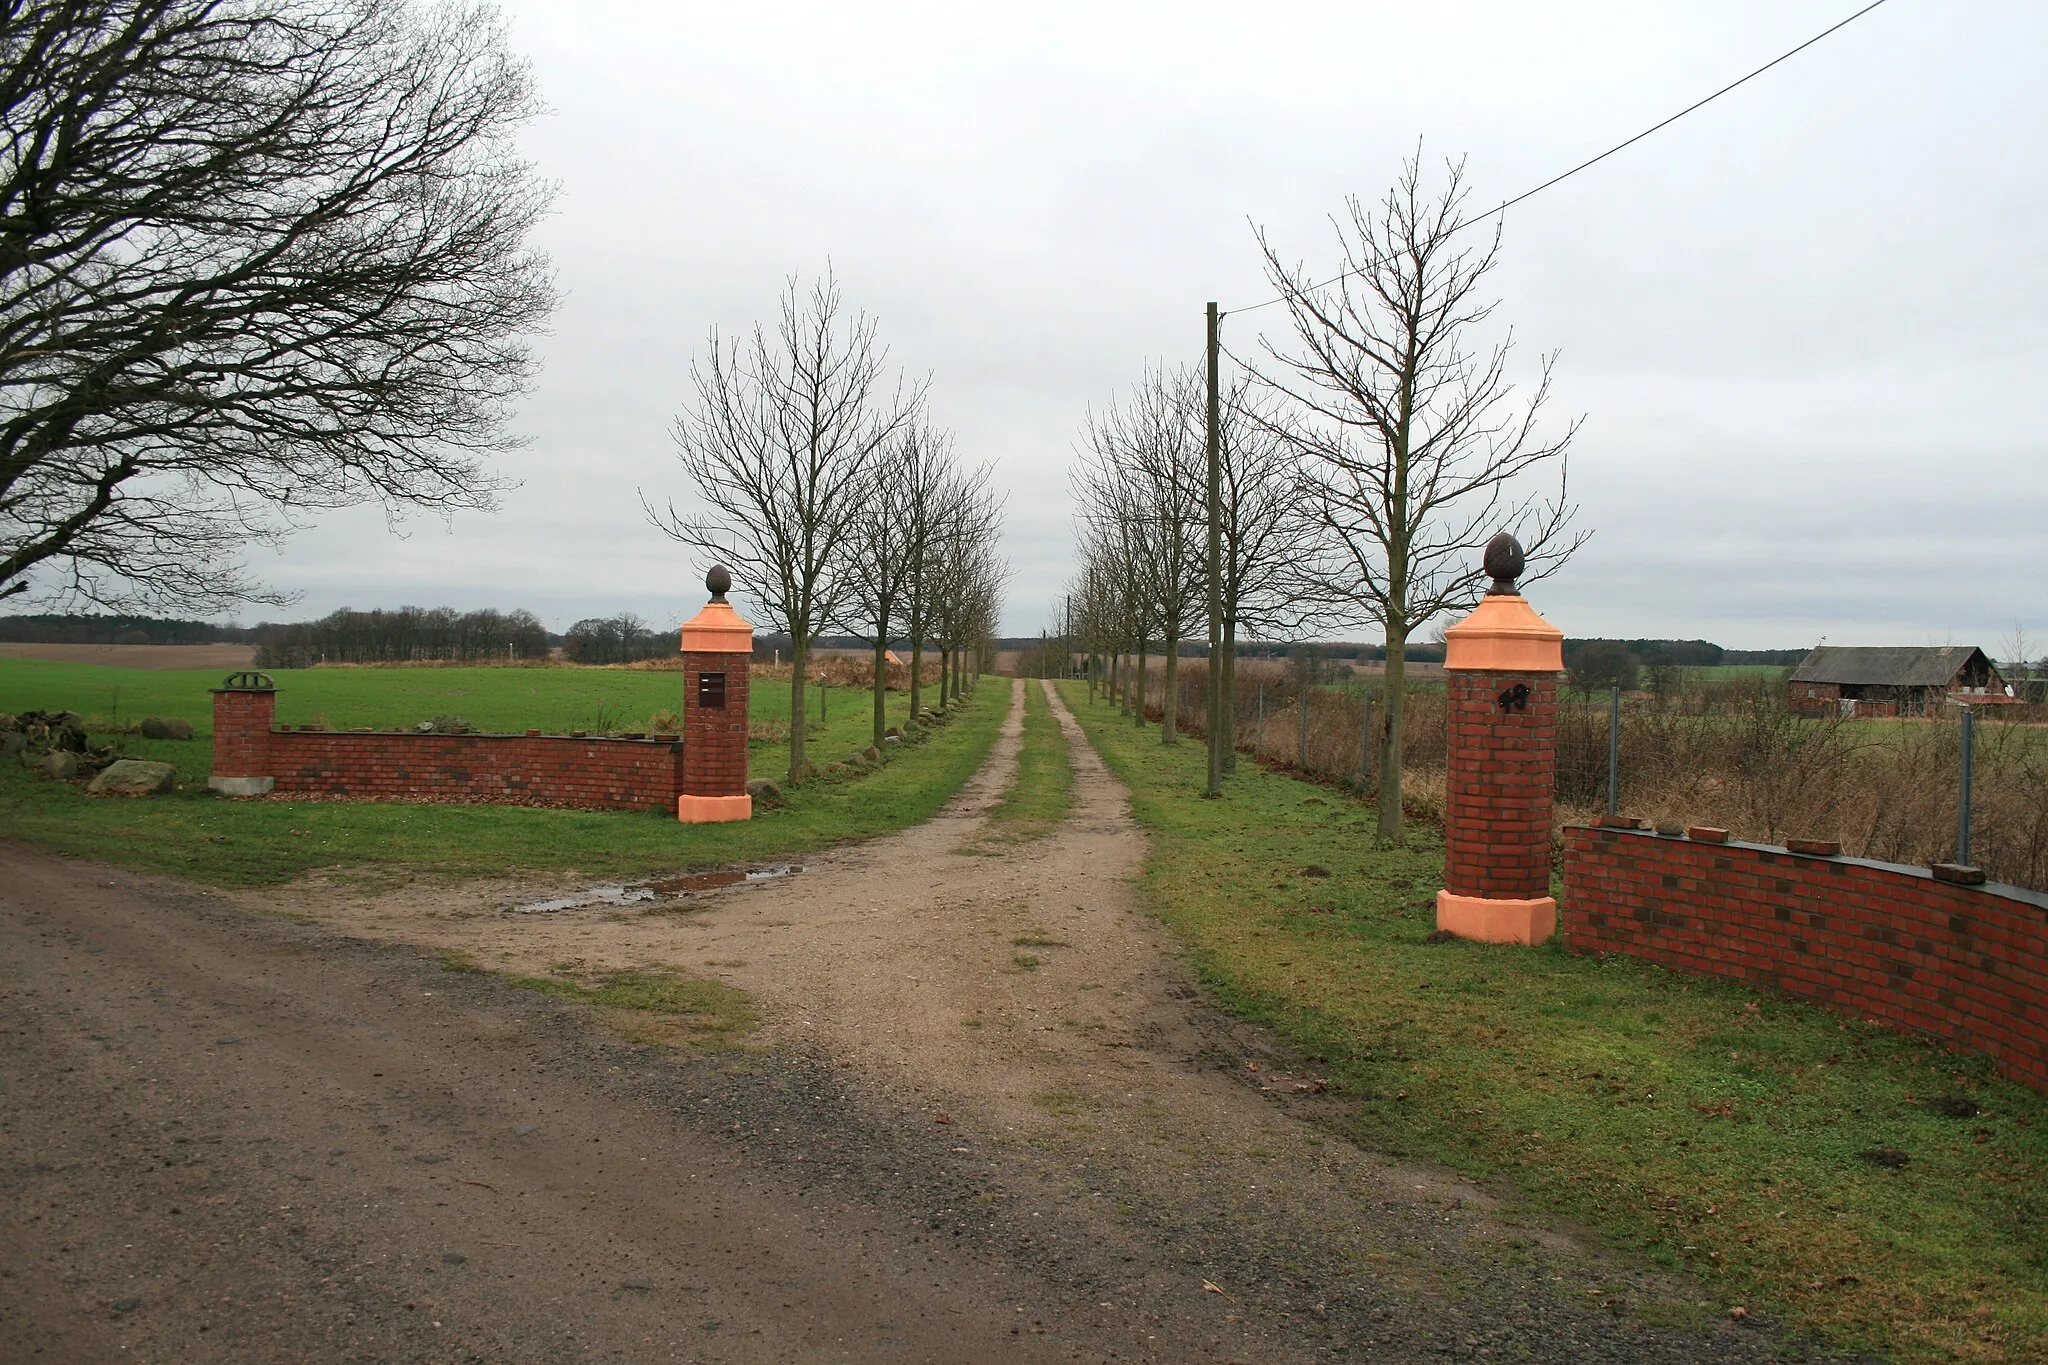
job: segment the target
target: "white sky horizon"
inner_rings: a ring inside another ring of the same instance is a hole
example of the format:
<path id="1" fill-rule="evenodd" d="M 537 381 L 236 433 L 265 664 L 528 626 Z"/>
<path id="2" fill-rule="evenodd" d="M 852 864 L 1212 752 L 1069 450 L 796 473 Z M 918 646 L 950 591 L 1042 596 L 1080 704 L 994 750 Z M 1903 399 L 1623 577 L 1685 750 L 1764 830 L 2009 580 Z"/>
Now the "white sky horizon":
<path id="1" fill-rule="evenodd" d="M 930 380 L 932 412 L 1007 497 L 1007 636 L 1053 626 L 1072 559 L 1067 479 L 1083 414 L 1129 387 L 1149 361 L 1195 362 L 1207 299 L 1232 310 L 1268 297 L 1252 228 L 1323 273 L 1338 258 L 1328 216 L 1385 190 L 1420 137 L 1427 157 L 1464 156 L 1475 206 L 1502 201 L 1655 122 L 1851 13 L 1854 0 L 1679 5 L 1329 4 L 1288 8 L 1049 4 L 1023 12 L 918 4 L 719 6 L 511 0 L 511 33 L 553 111 L 530 130 L 525 149 L 562 195 L 540 235 L 565 294 L 517 425 L 530 444 L 496 465 L 518 483 L 496 515 L 417 520 L 394 536 L 374 508 L 333 515 L 249 566 L 298 605 L 236 612 L 238 620 L 305 619 L 342 606 L 527 607 L 558 631 L 577 618 L 631 611 L 666 629 L 702 603 L 701 566 L 645 523 L 638 493 L 686 499 L 668 435 L 707 335 L 770 319 L 787 277 L 833 269 L 849 304 L 875 316 L 895 365 Z M 1933 7 L 1894 0 L 1754 82 L 1509 213 L 1493 288 L 1525 376 L 1542 353 L 1557 353 L 1553 424 L 1583 415 L 1571 483 L 1592 542 L 1531 600 L 1570 637 L 1703 638 L 1734 648 L 1971 642 L 1996 655 L 2015 626 L 2048 639 L 2038 569 L 2048 517 L 2048 428 L 2030 394 L 2047 358 L 2048 111 L 2037 93 L 2048 11 L 2012 2 Z M 1226 341 L 1242 356 L 1285 314 L 1272 308 L 1225 320 Z"/>

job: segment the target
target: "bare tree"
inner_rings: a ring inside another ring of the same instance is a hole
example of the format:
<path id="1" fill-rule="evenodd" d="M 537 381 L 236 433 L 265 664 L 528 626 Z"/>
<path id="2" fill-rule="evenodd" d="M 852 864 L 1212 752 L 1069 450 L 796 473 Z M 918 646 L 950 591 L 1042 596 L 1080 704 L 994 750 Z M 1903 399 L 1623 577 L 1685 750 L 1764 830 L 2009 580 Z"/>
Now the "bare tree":
<path id="1" fill-rule="evenodd" d="M 923 710 L 923 667 L 926 645 L 944 637 L 935 634 L 941 613 L 939 597 L 950 586 L 944 567 L 958 537 L 955 529 L 976 518 L 977 494 L 989 481 L 986 466 L 969 471 L 956 467 L 949 449 L 944 462 L 933 471 L 938 477 L 909 480 L 903 510 L 907 525 L 905 540 L 909 571 L 904 598 L 905 627 L 910 646 L 910 713 L 914 719 Z"/>
<path id="2" fill-rule="evenodd" d="M 490 506 L 496 488 L 481 457 L 508 446 L 509 403 L 526 388 L 532 365 L 521 336 L 542 324 L 555 300 L 546 262 L 524 245 L 552 192 L 515 153 L 513 137 L 539 107 L 526 65 L 506 50 L 504 24 L 482 4 L 415 5 L 404 0 L 19 0 L 0 9 L 0 597 L 31 590 L 114 605 L 164 603 L 215 611 L 239 601 L 280 601 L 245 576 L 240 556 L 252 542 L 276 542 L 304 513 L 374 501 L 390 514 Z"/>
<path id="3" fill-rule="evenodd" d="M 1200 439 L 1199 391 L 1190 372 L 1148 369 L 1130 398 L 1089 419 L 1086 438 L 1094 463 L 1083 484 L 1098 516 L 1114 517 L 1124 558 L 1124 577 L 1137 597 L 1134 608 L 1148 626 L 1139 629 L 1140 644 L 1152 626 L 1159 632 L 1163 651 L 1162 744 L 1178 742 L 1179 648 L 1202 615 L 1206 601 L 1203 537 L 1204 454 Z"/>
<path id="4" fill-rule="evenodd" d="M 968 653 L 992 634 L 1006 572 L 997 551 L 1001 506 L 981 479 L 958 478 L 940 502 L 942 517 L 936 524 L 922 565 L 928 624 L 941 647 L 941 702 L 961 695 Z"/>
<path id="5" fill-rule="evenodd" d="M 845 629 L 867 641 L 872 650 L 874 676 L 873 741 L 878 747 L 885 737 L 888 646 L 900 627 L 909 631 L 934 525 L 933 508 L 943 505 L 946 486 L 953 473 L 950 440 L 921 419 L 905 425 L 870 478 L 869 492 L 854 515 L 846 556 L 848 588 L 841 621 Z M 916 715 L 917 687 L 912 683 L 911 716 Z M 912 668 L 921 667 L 921 658 L 913 657 Z"/>
<path id="6" fill-rule="evenodd" d="M 1261 234 L 1268 275 L 1290 310 L 1292 347 L 1267 347 L 1278 368 L 1268 381 L 1296 405 L 1299 419 L 1273 429 L 1294 444 L 1303 461 L 1308 498 L 1325 533 L 1325 553 L 1306 573 L 1310 586 L 1382 627 L 1387 650 L 1377 826 L 1383 839 L 1401 839 L 1401 763 L 1406 640 L 1433 617 L 1476 602 L 1482 578 L 1478 548 L 1503 528 L 1516 532 L 1527 553 L 1531 580 L 1553 572 L 1585 538 L 1570 531 L 1566 451 L 1577 423 L 1552 436 L 1538 435 L 1538 419 L 1548 397 L 1552 357 L 1544 357 L 1534 391 L 1522 398 L 1506 373 L 1512 337 L 1468 350 L 1467 334 L 1487 321 L 1496 305 L 1478 295 L 1479 286 L 1498 258 L 1500 236 L 1468 249 L 1452 245 L 1466 195 L 1461 164 L 1450 164 L 1441 192 L 1425 188 L 1418 155 L 1405 163 L 1398 183 L 1377 206 L 1353 199 L 1338 230 L 1344 257 L 1342 274 L 1321 285 L 1301 266 L 1287 266 Z M 1537 481 L 1552 481 L 1554 492 L 1531 491 Z"/>
<path id="7" fill-rule="evenodd" d="M 1219 452 L 1220 592 L 1222 612 L 1222 658 L 1210 663 L 1221 672 L 1223 770 L 1235 769 L 1236 709 L 1235 672 L 1237 641 L 1241 627 L 1271 640 L 1300 632 L 1318 611 L 1317 595 L 1302 582 L 1301 567 L 1313 560 L 1320 527 L 1305 502 L 1292 442 L 1281 434 L 1287 427 L 1251 374 L 1239 374 L 1219 404 Z"/>
<path id="8" fill-rule="evenodd" d="M 1072 473 L 1085 592 L 1091 626 L 1110 656 L 1109 695 L 1125 713 L 1134 713 L 1138 726 L 1144 723 L 1143 696 L 1146 652 L 1151 618 L 1135 482 L 1122 463 L 1122 445 L 1103 436 L 1112 426 L 1091 417 L 1088 426 L 1089 458 Z"/>
<path id="9" fill-rule="evenodd" d="M 886 448 L 917 416 L 923 392 L 888 386 L 875 323 L 863 313 L 848 316 L 830 271 L 806 293 L 792 277 L 784 292 L 774 334 L 757 324 L 744 342 L 711 336 L 708 358 L 691 367 L 697 403 L 674 427 L 679 458 L 701 508 L 685 516 L 671 502 L 658 509 L 642 495 L 648 516 L 662 532 L 733 568 L 744 591 L 792 642 L 790 782 L 805 777 L 805 671 L 808 653 L 825 626 L 839 615 L 853 588 L 847 565 L 849 542 Z"/>

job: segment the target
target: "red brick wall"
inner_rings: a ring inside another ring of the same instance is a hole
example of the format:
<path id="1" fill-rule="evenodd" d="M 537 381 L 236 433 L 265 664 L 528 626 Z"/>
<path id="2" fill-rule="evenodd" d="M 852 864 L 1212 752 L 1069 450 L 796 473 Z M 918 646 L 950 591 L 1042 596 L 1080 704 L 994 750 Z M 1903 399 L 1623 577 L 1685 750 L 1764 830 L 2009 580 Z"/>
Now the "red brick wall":
<path id="1" fill-rule="evenodd" d="M 1927 1033 L 1990 1056 L 2003 1073 L 2048 1093 L 2048 894 L 1997 885 L 1969 887 L 1935 881 L 1926 870 L 1845 858 L 1813 858 L 1766 846 L 1696 842 L 1633 831 L 1572 826 L 1566 830 L 1565 901 L 1560 915 L 1567 947 L 1576 952 L 1616 951 L 1681 970 L 1743 981 L 1850 1013 Z"/>
<path id="2" fill-rule="evenodd" d="M 675 741 L 539 736 L 289 731 L 270 733 L 268 774 L 276 779 L 275 791 L 376 800 L 450 800 L 588 809 L 673 809 L 680 786 L 682 753 Z"/>
<path id="3" fill-rule="evenodd" d="M 685 670 L 684 760 L 680 791 L 691 795 L 722 796 L 745 794 L 748 777 L 747 759 L 749 686 L 748 681 L 749 654 L 741 653 L 691 651 L 682 654 Z M 700 675 L 707 672 L 726 675 L 725 707 L 709 710 L 698 705 Z"/>
<path id="4" fill-rule="evenodd" d="M 1554 789 L 1557 679 L 1553 673 L 1446 671 L 1449 706 L 1449 761 L 1445 825 L 1447 846 L 1445 887 L 1452 895 L 1493 899 L 1538 899 L 1550 895 L 1552 811 Z M 1520 684 L 1529 688 L 1525 711 L 1502 711 L 1499 695 Z"/>
<path id="5" fill-rule="evenodd" d="M 268 741 L 274 718 L 275 692 L 214 690 L 213 695 L 213 775 L 225 777 L 269 777 Z"/>
<path id="6" fill-rule="evenodd" d="M 374 800 L 446 800 L 591 809 L 673 809 L 682 779 L 683 747 L 672 739 L 634 740 L 533 735 L 427 735 L 405 732 L 278 731 L 272 728 L 275 692 L 214 692 L 214 776 L 275 778 L 275 791 Z"/>

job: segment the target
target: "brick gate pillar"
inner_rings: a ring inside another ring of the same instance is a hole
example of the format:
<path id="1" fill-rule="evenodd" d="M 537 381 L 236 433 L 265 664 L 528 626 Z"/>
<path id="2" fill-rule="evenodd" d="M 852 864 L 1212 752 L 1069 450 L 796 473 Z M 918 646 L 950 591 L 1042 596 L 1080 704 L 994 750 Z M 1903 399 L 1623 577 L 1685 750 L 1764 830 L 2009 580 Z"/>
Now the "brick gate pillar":
<path id="1" fill-rule="evenodd" d="M 1492 942 L 1541 943 L 1555 932 L 1557 909 L 1550 887 L 1557 692 L 1562 633 L 1538 615 L 1514 587 L 1524 568 L 1524 552 L 1512 537 L 1502 533 L 1487 545 L 1483 565 L 1494 581 L 1475 611 L 1445 633 L 1449 736 L 1445 884 L 1437 900 L 1436 926 L 1462 937 Z"/>
<path id="2" fill-rule="evenodd" d="M 705 579 L 712 600 L 681 628 L 681 649 L 685 673 L 683 774 L 677 804 L 678 820 L 688 823 L 723 822 L 750 819 L 752 798 L 747 794 L 748 676 L 752 652 L 752 628 L 725 600 L 732 578 L 724 566 L 714 566 Z"/>
<path id="3" fill-rule="evenodd" d="M 275 781 L 270 742 L 275 710 L 275 684 L 268 675 L 257 672 L 239 672 L 228 676 L 220 687 L 211 689 L 213 700 L 213 761 L 207 785 L 220 794 L 241 797 L 266 795 L 274 789 Z"/>

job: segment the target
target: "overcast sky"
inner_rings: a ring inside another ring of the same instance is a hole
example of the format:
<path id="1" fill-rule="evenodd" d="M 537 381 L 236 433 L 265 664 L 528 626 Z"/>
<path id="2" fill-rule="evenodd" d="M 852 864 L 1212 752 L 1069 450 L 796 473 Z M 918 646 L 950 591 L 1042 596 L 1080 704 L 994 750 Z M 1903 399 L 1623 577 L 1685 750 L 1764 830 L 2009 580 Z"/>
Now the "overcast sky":
<path id="1" fill-rule="evenodd" d="M 1007 494 L 1008 633 L 1049 624 L 1071 564 L 1067 471 L 1082 414 L 1127 387 L 1149 360 L 1195 361 L 1206 299 L 1232 310 L 1267 298 L 1251 228 L 1310 264 L 1337 259 L 1329 214 L 1384 191 L 1419 137 L 1428 157 L 1465 156 L 1476 202 L 1498 203 L 1657 121 L 1850 13 L 1855 0 L 1742 4 L 883 5 L 513 0 L 508 13 L 553 112 L 530 130 L 529 153 L 562 192 L 542 237 L 566 293 L 520 422 L 532 443 L 503 466 L 520 484 L 496 514 L 412 522 L 397 539 L 374 511 L 337 515 L 252 565 L 273 584 L 305 593 L 292 615 L 396 604 L 531 607 L 557 630 L 579 617 L 629 610 L 669 627 L 703 600 L 689 557 L 644 523 L 636 490 L 685 498 L 668 432 L 707 334 L 769 317 L 786 276 L 833 268 L 849 301 L 877 317 L 895 365 L 931 380 L 932 411 Z M 2048 460 L 2041 378 L 2048 356 L 2046 6 L 1896 0 L 1702 111 L 1510 212 L 1494 288 L 1525 360 L 1557 351 L 1555 420 L 1584 416 L 1571 476 L 1591 542 L 1534 600 L 1569 635 L 1706 637 L 1734 647 L 1972 642 L 1997 650 L 2017 622 L 2047 640 Z M 1224 322 L 1238 355 L 1285 315 L 1269 308 Z"/>

